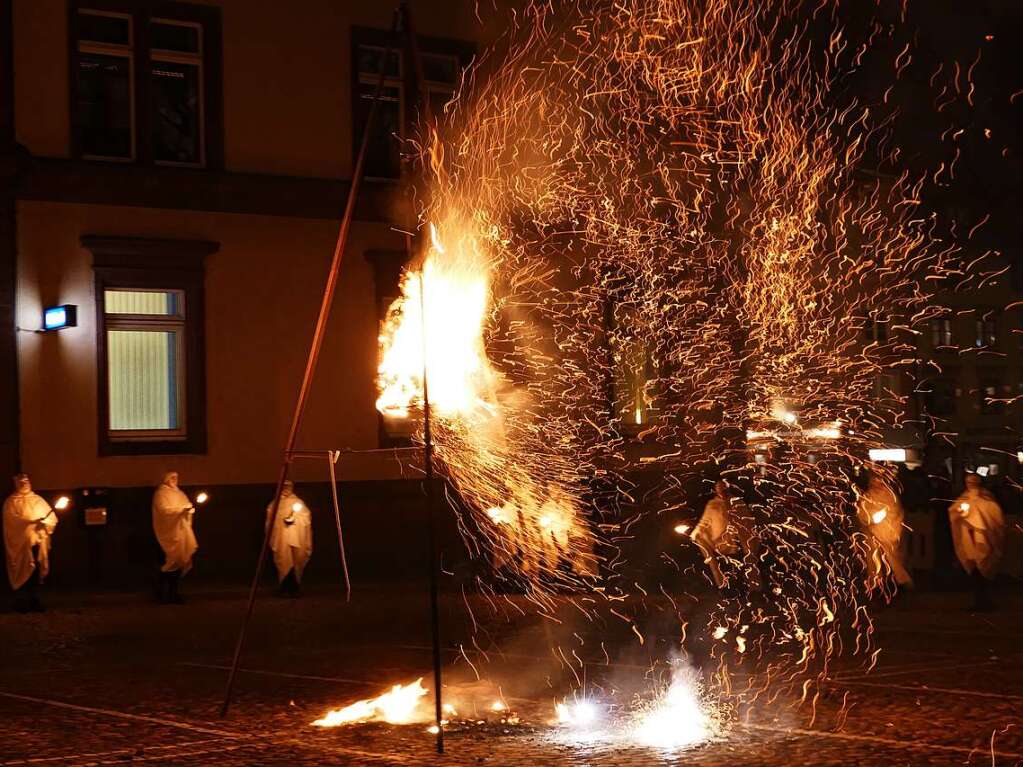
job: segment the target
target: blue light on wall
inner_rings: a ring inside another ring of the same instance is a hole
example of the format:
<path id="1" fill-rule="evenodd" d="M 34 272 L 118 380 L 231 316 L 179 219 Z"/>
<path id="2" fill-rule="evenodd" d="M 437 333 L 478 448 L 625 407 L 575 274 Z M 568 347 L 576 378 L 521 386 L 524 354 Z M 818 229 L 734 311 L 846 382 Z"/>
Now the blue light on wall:
<path id="1" fill-rule="evenodd" d="M 44 309 L 43 316 L 43 330 L 48 331 L 77 326 L 77 305 L 62 305 Z"/>

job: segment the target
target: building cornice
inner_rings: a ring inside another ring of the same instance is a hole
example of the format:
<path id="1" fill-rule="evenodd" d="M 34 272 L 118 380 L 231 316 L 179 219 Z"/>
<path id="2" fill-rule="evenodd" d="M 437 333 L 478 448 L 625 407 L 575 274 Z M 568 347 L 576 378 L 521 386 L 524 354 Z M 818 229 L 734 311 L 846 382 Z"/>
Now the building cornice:
<path id="1" fill-rule="evenodd" d="M 350 184 L 350 180 L 275 175 L 153 166 L 91 162 L 65 159 L 32 157 L 24 161 L 18 173 L 16 196 L 19 200 L 140 207 L 317 219 L 341 219 Z M 359 221 L 388 223 L 400 219 L 401 205 L 397 182 L 367 180 L 362 185 L 356 208 L 356 217 Z"/>

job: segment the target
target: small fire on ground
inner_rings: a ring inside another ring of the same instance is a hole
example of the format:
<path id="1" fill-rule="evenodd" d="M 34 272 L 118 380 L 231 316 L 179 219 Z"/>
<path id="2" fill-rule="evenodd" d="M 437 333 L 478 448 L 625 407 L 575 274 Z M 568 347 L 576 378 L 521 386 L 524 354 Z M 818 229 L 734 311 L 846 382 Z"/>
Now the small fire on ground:
<path id="1" fill-rule="evenodd" d="M 598 698 L 577 697 L 555 704 L 555 718 L 548 723 L 556 729 L 558 741 L 579 743 L 606 742 L 672 751 L 687 749 L 717 738 L 723 731 L 721 718 L 704 697 L 698 675 L 689 668 L 676 667 L 670 682 L 650 697 L 622 712 L 614 712 L 615 706 Z M 381 722 L 399 725 L 426 723 L 433 720 L 433 710 L 420 677 L 410 684 L 393 686 L 390 690 L 376 697 L 357 701 L 341 709 L 329 711 L 324 717 L 313 722 L 317 727 L 332 727 L 372 722 Z M 524 724 L 503 699 L 496 699 L 483 707 L 473 703 L 471 715 L 460 714 L 457 705 L 444 703 L 442 725 L 459 724 L 482 725 L 496 721 L 503 725 Z M 436 733 L 436 725 L 431 725 L 426 731 Z"/>
<path id="2" fill-rule="evenodd" d="M 394 724 L 406 724 L 429 721 L 429 713 L 420 705 L 427 692 L 420 678 L 408 685 L 394 685 L 389 691 L 371 699 L 360 700 L 344 708 L 330 711 L 323 717 L 313 722 L 313 726 L 326 727 L 336 727 L 341 725 L 376 721 Z"/>

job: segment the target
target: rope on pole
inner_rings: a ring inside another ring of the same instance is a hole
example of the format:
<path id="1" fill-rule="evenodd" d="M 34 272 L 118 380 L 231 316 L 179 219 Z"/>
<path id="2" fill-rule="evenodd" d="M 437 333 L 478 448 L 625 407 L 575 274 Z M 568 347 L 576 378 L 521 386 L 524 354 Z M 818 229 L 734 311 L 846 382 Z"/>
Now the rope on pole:
<path id="1" fill-rule="evenodd" d="M 340 451 L 330 451 L 328 455 L 328 464 L 331 481 L 331 487 L 332 499 L 339 545 L 340 559 L 343 573 L 346 592 L 346 601 L 350 602 L 351 596 L 351 585 L 346 558 L 346 552 L 343 537 L 335 472 L 335 464 L 340 456 Z"/>

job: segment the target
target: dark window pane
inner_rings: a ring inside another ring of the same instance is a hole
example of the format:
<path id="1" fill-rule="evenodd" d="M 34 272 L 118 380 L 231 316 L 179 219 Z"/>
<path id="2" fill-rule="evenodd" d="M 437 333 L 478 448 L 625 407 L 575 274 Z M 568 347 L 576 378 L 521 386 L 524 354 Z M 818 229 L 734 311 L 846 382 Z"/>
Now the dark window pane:
<path id="1" fill-rule="evenodd" d="M 78 18 L 78 33 L 80 41 L 125 45 L 130 45 L 130 19 L 117 17 L 80 12 Z"/>
<path id="2" fill-rule="evenodd" d="M 384 54 L 384 49 L 376 47 L 359 45 L 357 51 L 357 68 L 359 73 L 379 74 L 381 61 Z M 400 52 L 392 50 L 388 58 L 388 63 L 386 75 L 393 78 L 400 78 L 401 74 L 400 57 Z"/>
<path id="3" fill-rule="evenodd" d="M 430 107 L 432 114 L 435 118 L 440 118 L 444 113 L 445 108 L 448 102 L 453 98 L 453 94 L 446 91 L 430 90 L 429 95 Z"/>
<path id="4" fill-rule="evenodd" d="M 200 27 L 188 25 L 165 23 L 154 21 L 150 28 L 150 45 L 152 49 L 192 53 L 198 53 L 200 49 Z"/>
<path id="5" fill-rule="evenodd" d="M 954 386 L 950 381 L 942 379 L 936 379 L 924 384 L 921 388 L 925 395 L 927 413 L 936 416 L 948 416 L 954 414 L 956 407 L 956 394 Z"/>
<path id="6" fill-rule="evenodd" d="M 981 378 L 978 394 L 978 402 L 982 413 L 990 415 L 999 415 L 1004 413 L 1005 407 L 1005 401 L 1009 396 L 1010 392 L 1006 386 L 999 382 L 1004 379 L 1004 375 L 995 374 Z"/>
<path id="7" fill-rule="evenodd" d="M 83 155 L 130 159 L 132 155 L 131 130 L 130 59 L 121 57 L 84 53 L 79 56 L 78 78 L 77 112 L 80 150 Z"/>
<path id="8" fill-rule="evenodd" d="M 429 54 L 422 54 L 423 77 L 428 81 L 455 84 L 459 78 L 459 64 L 457 59 L 452 56 Z"/>
<path id="9" fill-rule="evenodd" d="M 154 160 L 161 162 L 201 163 L 200 135 L 200 116 L 198 67 L 192 65 L 166 62 L 154 62 L 151 69 L 152 101 L 152 139 Z"/>
<path id="10" fill-rule="evenodd" d="M 377 110 L 366 156 L 365 174 L 370 177 L 395 178 L 400 175 L 400 148 L 397 136 L 400 136 L 400 97 L 398 88 L 384 88 Z M 355 146 L 360 146 L 366 119 L 369 113 L 376 87 L 372 84 L 361 83 L 357 106 L 356 133 L 354 138 Z"/>

